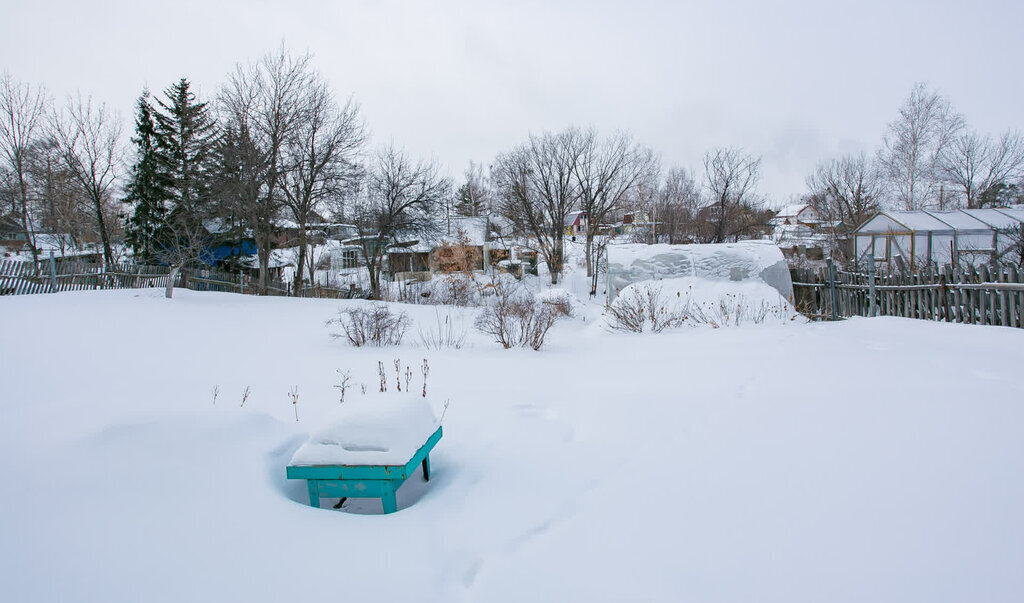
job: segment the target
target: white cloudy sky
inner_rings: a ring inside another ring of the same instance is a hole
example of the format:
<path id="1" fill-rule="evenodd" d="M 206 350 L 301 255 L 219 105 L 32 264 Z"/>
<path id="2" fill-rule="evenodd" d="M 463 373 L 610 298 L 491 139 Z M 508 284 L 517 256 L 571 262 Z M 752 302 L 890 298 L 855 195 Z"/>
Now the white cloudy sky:
<path id="1" fill-rule="evenodd" d="M 778 204 L 804 191 L 804 178 L 818 161 L 846 151 L 872 151 L 915 81 L 926 81 L 948 96 L 978 130 L 1024 129 L 1022 59 L 1024 55 L 1024 2 L 984 0 L 969 2 L 907 0 L 676 2 L 456 2 L 181 0 L 173 2 L 0 0 L 0 66 L 19 79 L 45 84 L 58 99 L 78 89 L 114 106 L 127 121 L 143 85 L 158 90 L 180 77 L 190 77 L 202 96 L 211 97 L 233 64 L 258 57 L 283 41 L 294 51 L 314 53 L 315 62 L 341 96 L 356 96 L 377 142 L 395 141 L 417 155 L 437 158 L 457 177 L 470 159 L 484 162 L 533 133 L 574 124 L 628 130 L 660 154 L 664 164 L 699 168 L 703 152 L 714 145 L 740 146 L 763 157 L 763 188 Z"/>

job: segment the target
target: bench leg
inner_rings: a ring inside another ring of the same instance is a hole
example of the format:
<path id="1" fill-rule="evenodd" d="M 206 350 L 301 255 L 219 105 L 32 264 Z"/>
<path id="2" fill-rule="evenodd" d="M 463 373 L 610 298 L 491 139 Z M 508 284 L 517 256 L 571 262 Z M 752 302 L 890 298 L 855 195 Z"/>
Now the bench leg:
<path id="1" fill-rule="evenodd" d="M 395 488 L 394 483 L 389 481 L 383 484 L 383 491 L 381 496 L 383 511 L 385 514 L 397 512 L 397 503 L 395 493 L 396 488 Z"/>
<path id="2" fill-rule="evenodd" d="M 430 471 L 429 454 L 427 454 L 422 462 L 422 468 L 425 481 L 429 481 L 430 477 Z"/>
<path id="3" fill-rule="evenodd" d="M 320 508 L 319 495 L 319 489 L 317 480 L 312 479 L 308 479 L 307 483 L 310 505 L 316 508 Z"/>

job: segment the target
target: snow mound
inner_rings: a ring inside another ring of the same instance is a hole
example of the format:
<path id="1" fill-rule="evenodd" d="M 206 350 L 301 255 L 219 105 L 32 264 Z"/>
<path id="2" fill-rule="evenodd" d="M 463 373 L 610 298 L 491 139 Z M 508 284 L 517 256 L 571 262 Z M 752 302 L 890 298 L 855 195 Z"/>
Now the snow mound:
<path id="1" fill-rule="evenodd" d="M 626 286 L 611 305 L 618 310 L 629 312 L 629 306 L 650 316 L 657 315 L 662 328 L 670 326 L 702 326 L 721 327 L 768 323 L 786 323 L 802 318 L 789 301 L 784 298 L 776 289 L 761 281 L 756 280 L 740 281 L 717 281 L 693 277 L 642 281 Z M 614 318 L 608 317 L 612 326 L 616 325 Z"/>
<path id="2" fill-rule="evenodd" d="M 705 280 L 740 282 L 750 281 L 765 283 L 773 288 L 786 300 L 793 301 L 792 281 L 785 259 L 777 245 L 769 241 L 743 241 L 738 243 L 681 245 L 658 244 L 654 245 L 637 244 L 615 245 L 608 248 L 608 276 L 613 298 L 631 284 L 645 281 L 687 277 L 698 277 Z"/>
<path id="3" fill-rule="evenodd" d="M 348 400 L 324 422 L 294 454 L 289 464 L 295 466 L 332 465 L 404 465 L 438 428 L 439 423 L 427 399 L 415 394 L 379 395 L 372 394 Z"/>

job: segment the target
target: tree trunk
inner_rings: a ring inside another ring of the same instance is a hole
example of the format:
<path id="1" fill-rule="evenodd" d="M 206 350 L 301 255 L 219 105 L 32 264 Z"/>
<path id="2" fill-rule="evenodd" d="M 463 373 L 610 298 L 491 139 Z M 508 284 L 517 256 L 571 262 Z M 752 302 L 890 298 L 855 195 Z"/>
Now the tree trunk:
<path id="1" fill-rule="evenodd" d="M 21 198 L 21 203 L 22 225 L 26 240 L 33 258 L 33 264 L 38 275 L 39 254 L 35 246 L 35 240 L 29 217 L 28 204 L 28 197 L 27 186 L 23 177 L 19 172 L 19 190 Z"/>
<path id="2" fill-rule="evenodd" d="M 257 249 L 259 261 L 259 280 L 258 289 L 260 295 L 267 295 L 269 290 L 268 286 L 270 247 L 270 237 L 269 232 L 263 232 L 259 237 L 257 245 Z"/>
<path id="3" fill-rule="evenodd" d="M 585 242 L 585 259 L 587 271 L 587 276 L 589 277 L 593 276 L 594 272 L 593 257 L 592 258 L 594 236 L 590 228 L 588 226 Z"/>
<path id="4" fill-rule="evenodd" d="M 100 233 L 103 248 L 104 258 L 106 263 L 113 263 L 113 254 L 110 241 L 102 211 L 102 203 L 99 195 L 93 195 L 93 203 L 97 218 L 97 223 Z"/>
<path id="5" fill-rule="evenodd" d="M 174 285 L 180 270 L 180 266 L 174 266 L 171 271 L 169 280 L 167 285 L 165 289 L 165 297 L 169 299 L 173 298 Z"/>
<path id="6" fill-rule="evenodd" d="M 298 296 L 302 290 L 303 273 L 306 257 L 306 236 L 304 224 L 300 224 L 299 235 L 299 253 L 293 287 L 294 294 Z"/>
<path id="7" fill-rule="evenodd" d="M 380 269 L 382 263 L 379 258 L 368 258 L 367 267 L 368 267 L 370 283 L 370 299 L 380 299 Z"/>

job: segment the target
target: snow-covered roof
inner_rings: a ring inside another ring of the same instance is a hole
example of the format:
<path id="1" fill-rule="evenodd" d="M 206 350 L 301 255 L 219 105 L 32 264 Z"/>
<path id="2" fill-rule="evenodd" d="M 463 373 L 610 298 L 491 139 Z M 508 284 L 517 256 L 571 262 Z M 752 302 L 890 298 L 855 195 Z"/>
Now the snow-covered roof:
<path id="1" fill-rule="evenodd" d="M 800 212 L 808 207 L 808 204 L 794 203 L 792 204 L 788 204 L 779 209 L 776 215 L 777 218 L 795 217 Z"/>
<path id="2" fill-rule="evenodd" d="M 461 235 L 468 239 L 469 244 L 481 246 L 486 242 L 487 236 L 487 218 L 483 217 L 453 217 L 450 221 L 450 235 L 447 231 L 441 238 L 441 242 L 455 242 Z"/>
<path id="3" fill-rule="evenodd" d="M 228 232 L 231 228 L 231 223 L 223 218 L 213 218 L 209 219 L 203 220 L 203 226 L 208 233 L 215 234 L 222 234 Z"/>
<path id="4" fill-rule="evenodd" d="M 278 268 L 291 266 L 295 266 L 295 261 L 291 258 L 288 249 L 276 249 L 271 251 L 268 261 L 268 268 Z M 258 253 L 248 256 L 244 256 L 240 258 L 239 263 L 254 268 L 259 267 L 259 251 Z"/>

